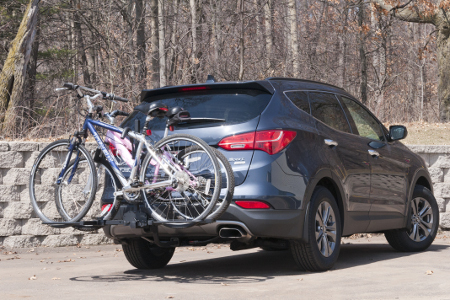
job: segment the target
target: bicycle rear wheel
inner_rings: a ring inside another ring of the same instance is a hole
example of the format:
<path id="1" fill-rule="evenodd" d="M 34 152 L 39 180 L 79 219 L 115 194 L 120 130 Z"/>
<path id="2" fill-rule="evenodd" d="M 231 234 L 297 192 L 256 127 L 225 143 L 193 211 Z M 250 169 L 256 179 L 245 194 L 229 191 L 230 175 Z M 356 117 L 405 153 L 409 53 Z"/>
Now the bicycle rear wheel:
<path id="1" fill-rule="evenodd" d="M 212 152 L 213 151 L 219 162 L 222 179 L 221 186 L 221 191 L 220 196 L 214 208 L 207 218 L 213 220 L 217 220 L 226 210 L 229 206 L 231 202 L 234 192 L 235 184 L 235 180 L 233 171 L 231 166 L 227 159 L 220 151 L 216 149 L 211 147 Z M 202 155 L 203 150 L 196 146 L 191 146 L 179 152 L 178 157 L 185 165 L 189 163 L 189 161 L 196 160 L 198 156 Z"/>
<path id="2" fill-rule="evenodd" d="M 183 134 L 176 134 L 165 138 L 156 143 L 155 148 L 159 150 L 157 154 L 163 163 L 171 166 L 171 173 L 167 174 L 153 158 L 149 152 L 143 161 L 140 178 L 146 184 L 158 183 L 173 178 L 175 181 L 174 185 L 161 188 L 143 190 L 143 197 L 145 205 L 154 220 L 160 222 L 169 227 L 190 227 L 206 219 L 213 210 L 220 195 L 222 177 L 219 163 L 212 149 L 202 140 L 194 136 Z M 189 164 L 184 164 L 178 158 L 179 153 L 190 146 L 198 149 L 195 158 L 186 160 Z"/>
<path id="3" fill-rule="evenodd" d="M 44 222 L 59 222 L 63 221 L 72 222 L 77 222 L 85 216 L 94 201 L 97 184 L 97 175 L 95 167 L 90 154 L 82 145 L 76 145 L 70 156 L 69 164 L 66 166 L 71 166 L 70 172 L 67 170 L 60 176 L 68 155 L 70 140 L 60 140 L 54 142 L 49 145 L 40 153 L 33 166 L 31 171 L 29 185 L 30 201 L 37 216 Z M 61 207 L 63 205 L 65 209 L 65 214 L 62 214 Z M 78 161 L 78 166 L 74 167 L 75 161 Z M 62 180 L 58 184 L 58 179 Z M 84 161 L 87 163 L 79 163 Z"/>

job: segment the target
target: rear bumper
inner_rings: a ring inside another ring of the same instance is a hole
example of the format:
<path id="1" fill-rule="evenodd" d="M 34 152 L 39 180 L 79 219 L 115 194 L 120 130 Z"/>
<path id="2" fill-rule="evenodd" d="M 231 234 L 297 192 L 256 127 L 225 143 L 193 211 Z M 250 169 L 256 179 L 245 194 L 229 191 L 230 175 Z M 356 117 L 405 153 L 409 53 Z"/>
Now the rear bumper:
<path id="1" fill-rule="evenodd" d="M 219 230 L 224 227 L 240 227 L 245 230 L 248 236 L 264 238 L 295 239 L 301 239 L 303 231 L 304 210 L 276 210 L 272 209 L 266 210 L 245 210 L 240 208 L 232 203 L 220 219 L 213 223 L 180 229 L 174 229 L 163 226 L 159 226 L 158 233 L 161 238 L 169 238 L 173 237 L 195 239 L 193 238 L 205 239 L 219 236 Z M 152 233 L 142 228 L 132 228 L 128 226 L 118 225 L 107 225 L 104 229 L 106 235 L 111 238 L 122 239 L 141 237 L 151 237 Z"/>

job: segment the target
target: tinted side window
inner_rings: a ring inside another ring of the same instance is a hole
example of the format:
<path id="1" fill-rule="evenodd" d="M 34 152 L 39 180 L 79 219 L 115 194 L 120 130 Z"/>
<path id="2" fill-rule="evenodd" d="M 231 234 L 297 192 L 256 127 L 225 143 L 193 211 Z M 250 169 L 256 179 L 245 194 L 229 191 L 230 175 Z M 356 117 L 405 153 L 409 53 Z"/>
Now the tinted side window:
<path id="1" fill-rule="evenodd" d="M 311 113 L 314 117 L 323 122 L 329 126 L 335 129 L 345 132 L 351 133 L 350 127 L 348 123 L 345 115 L 339 102 L 334 94 L 324 93 L 310 92 L 309 96 L 311 108 Z"/>
<path id="2" fill-rule="evenodd" d="M 380 140 L 384 141 L 384 135 L 381 128 L 380 124 L 359 104 L 352 100 L 341 95 L 342 102 L 347 108 L 350 114 L 353 119 L 357 129 L 360 136 L 366 137 L 375 140 Z"/>
<path id="3" fill-rule="evenodd" d="M 310 106 L 308 100 L 308 96 L 307 92 L 298 91 L 295 91 L 291 92 L 285 92 L 286 97 L 292 101 L 298 108 L 308 113 L 310 113 Z"/>

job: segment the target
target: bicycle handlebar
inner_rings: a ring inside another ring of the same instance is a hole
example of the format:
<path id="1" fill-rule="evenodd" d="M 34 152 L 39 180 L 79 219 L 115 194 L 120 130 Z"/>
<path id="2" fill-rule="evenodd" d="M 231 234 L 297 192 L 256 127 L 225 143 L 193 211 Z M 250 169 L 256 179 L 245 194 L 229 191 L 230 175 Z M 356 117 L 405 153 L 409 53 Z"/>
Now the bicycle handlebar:
<path id="1" fill-rule="evenodd" d="M 123 102 L 129 102 L 129 100 L 125 98 L 120 97 L 113 94 L 108 94 L 108 93 L 89 88 L 82 86 L 76 85 L 72 83 L 64 83 L 63 87 L 68 89 L 69 90 L 75 90 L 80 89 L 97 94 L 101 94 L 105 100 L 115 100 Z"/>

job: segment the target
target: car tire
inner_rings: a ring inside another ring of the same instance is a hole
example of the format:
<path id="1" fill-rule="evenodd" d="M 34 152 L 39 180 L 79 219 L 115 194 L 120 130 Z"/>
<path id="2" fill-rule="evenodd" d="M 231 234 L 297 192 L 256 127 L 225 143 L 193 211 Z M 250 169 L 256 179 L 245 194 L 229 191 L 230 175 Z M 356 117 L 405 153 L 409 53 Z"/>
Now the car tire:
<path id="1" fill-rule="evenodd" d="M 138 269 L 156 269 L 161 268 L 167 265 L 171 259 L 174 253 L 175 249 L 174 247 L 168 248 L 164 248 L 153 245 L 147 241 L 143 239 L 132 239 L 122 244 L 123 251 L 129 263 Z"/>
<path id="2" fill-rule="evenodd" d="M 307 215 L 307 222 L 308 242 L 302 242 L 298 240 L 294 240 L 290 242 L 291 253 L 299 268 L 303 270 L 316 272 L 330 270 L 337 260 L 339 255 L 341 238 L 341 221 L 338 207 L 335 198 L 327 188 L 319 186 L 315 189 L 311 199 L 310 206 Z M 322 213 L 329 211 L 328 217 Z M 326 217 L 325 225 L 323 222 Z"/>
<path id="3" fill-rule="evenodd" d="M 435 238 L 437 233 L 439 222 L 439 209 L 435 198 L 429 189 L 421 185 L 417 185 L 414 190 L 410 206 L 411 228 L 398 229 L 385 232 L 385 236 L 389 244 L 396 250 L 404 252 L 416 252 L 425 250 L 431 245 Z"/>

